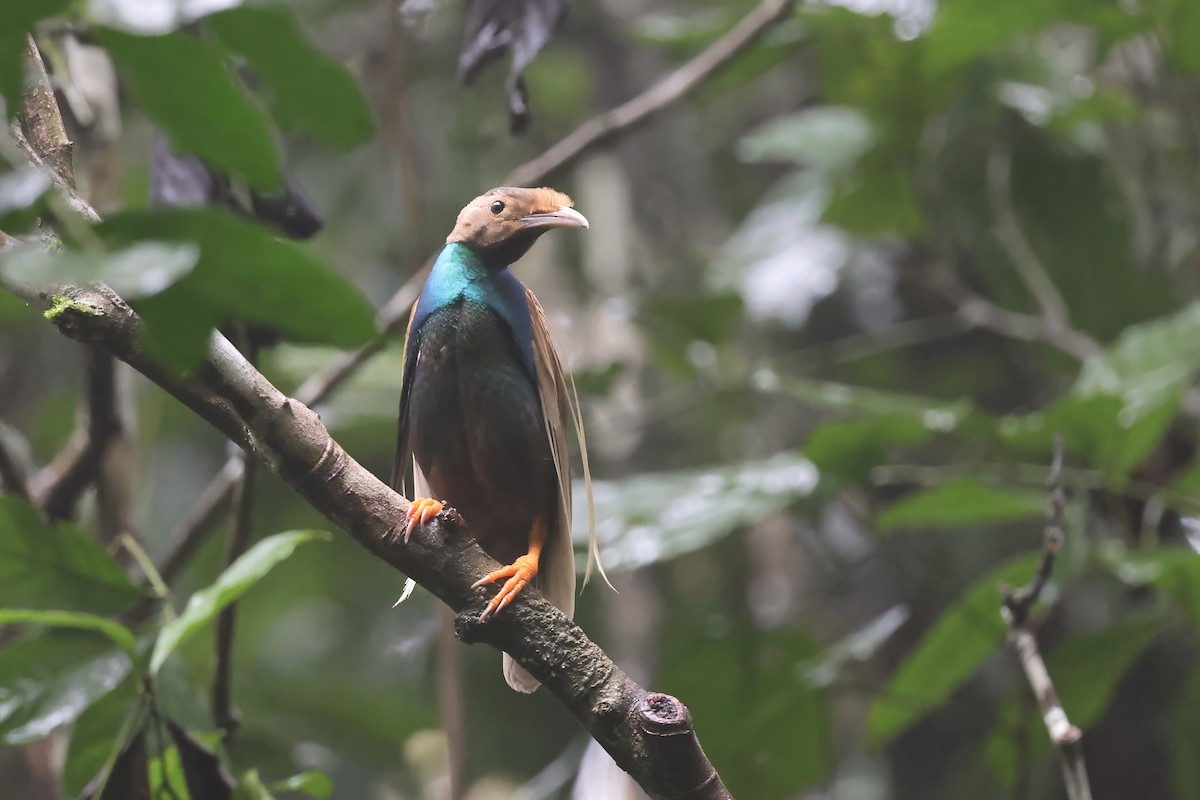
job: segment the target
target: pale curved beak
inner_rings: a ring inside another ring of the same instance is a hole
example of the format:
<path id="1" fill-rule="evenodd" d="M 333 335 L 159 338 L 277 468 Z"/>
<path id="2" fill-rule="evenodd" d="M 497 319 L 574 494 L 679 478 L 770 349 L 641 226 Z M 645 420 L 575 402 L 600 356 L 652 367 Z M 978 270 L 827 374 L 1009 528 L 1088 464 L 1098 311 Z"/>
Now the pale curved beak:
<path id="1" fill-rule="evenodd" d="M 524 229 L 539 228 L 548 228 L 569 227 L 590 228 L 589 223 L 585 216 L 572 208 L 564 206 L 552 211 L 533 214 L 520 218 Z"/>

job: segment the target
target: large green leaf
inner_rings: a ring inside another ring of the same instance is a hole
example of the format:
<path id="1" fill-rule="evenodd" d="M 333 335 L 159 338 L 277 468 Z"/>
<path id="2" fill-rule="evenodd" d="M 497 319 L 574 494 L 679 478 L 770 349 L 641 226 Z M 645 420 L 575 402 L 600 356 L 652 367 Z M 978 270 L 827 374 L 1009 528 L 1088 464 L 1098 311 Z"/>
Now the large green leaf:
<path id="1" fill-rule="evenodd" d="M 0 94 L 4 101 L 7 118 L 13 117 L 18 110 L 25 75 L 24 58 L 27 34 L 38 20 L 62 13 L 70 6 L 70 0 L 4 0 L 0 5 Z"/>
<path id="2" fill-rule="evenodd" d="M 160 209 L 123 212 L 112 216 L 95 228 L 110 246 L 119 247 L 146 239 L 191 243 L 199 247 L 200 255 L 194 270 L 168 290 L 136 305 L 146 324 L 153 350 L 183 369 L 195 364 L 203 353 L 212 328 L 233 318 L 271 326 L 298 340 L 326 343 L 345 348 L 359 347 L 375 334 L 374 309 L 358 289 L 327 267 L 303 245 L 278 239 L 262 228 L 222 211 L 193 209 Z"/>
<path id="3" fill-rule="evenodd" d="M 1161 630 L 1157 620 L 1141 620 L 1118 625 L 1098 632 L 1071 637 L 1044 657 L 1046 668 L 1054 684 L 1062 706 L 1072 724 L 1085 730 L 1098 721 L 1107 706 L 1117 682 Z M 1025 713 L 1031 701 L 1029 686 L 1023 680 L 1009 696 L 1002 708 L 999 720 L 985 747 L 987 759 L 1005 783 L 1014 782 L 1022 759 L 1049 753 L 1052 749 L 1041 713 Z M 1025 753 L 1020 751 L 1017 741 L 1028 743 L 1030 750 Z"/>
<path id="4" fill-rule="evenodd" d="M 986 657 L 1004 644 L 1007 629 L 1000 615 L 1001 601 L 997 588 L 1000 584 L 1022 585 L 1032 578 L 1040 560 L 1040 554 L 1029 554 L 1013 559 L 976 581 L 955 604 L 949 607 L 904 660 L 883 691 L 871 705 L 868 724 L 868 739 L 875 745 L 884 745 L 925 714 L 944 703 L 954 689 L 971 676 Z"/>
<path id="5" fill-rule="evenodd" d="M 68 524 L 49 527 L 43 523 L 35 509 L 27 502 L 12 496 L 0 496 L 0 608 L 84 611 L 100 614 L 125 612 L 145 596 L 143 590 L 131 582 L 121 567 L 90 537 Z"/>
<path id="6" fill-rule="evenodd" d="M 935 74 L 951 71 L 993 50 L 1018 34 L 1039 29 L 1053 20 L 1063 4 L 1061 0 L 1025 0 L 1019 3 L 993 3 L 986 0 L 949 0 L 938 4 L 934 22 L 925 38 L 926 53 L 925 68 Z"/>
<path id="7" fill-rule="evenodd" d="M 782 453 L 765 460 L 708 469 L 644 474 L 618 481 L 598 481 L 594 485 L 598 537 L 603 563 L 609 572 L 641 567 L 709 546 L 726 535 L 767 518 L 815 491 L 819 475 L 813 465 L 797 453 Z M 588 523 L 582 486 L 576 486 L 573 529 L 577 545 L 586 546 Z"/>
<path id="8" fill-rule="evenodd" d="M 848 420 L 835 420 L 824 422 L 812 433 L 804 447 L 805 454 L 824 475 L 843 480 L 861 481 L 867 478 L 871 468 L 885 462 L 893 448 L 925 442 L 935 436 L 936 430 L 912 416 L 899 414 Z"/>
<path id="9" fill-rule="evenodd" d="M 0 742 L 7 744 L 24 744 L 47 736 L 62 726 L 71 723 L 93 703 L 122 682 L 132 669 L 132 659 L 106 639 L 93 633 L 72 631 L 49 631 L 41 635 L 0 649 Z"/>
<path id="10" fill-rule="evenodd" d="M 1047 447 L 1055 431 L 1062 430 L 1068 449 L 1087 454 L 1090 461 L 1114 476 L 1124 476 L 1147 456 L 1175 415 L 1179 404 L 1200 370 L 1200 303 L 1194 303 L 1177 313 L 1127 328 L 1105 352 L 1088 359 L 1069 394 L 1041 413 L 1004 420 L 998 428 L 1000 434 L 1015 445 Z"/>
<path id="11" fill-rule="evenodd" d="M 44 286 L 56 283 L 73 285 L 106 284 L 128 301 L 159 294 L 191 271 L 198 261 L 200 251 L 192 243 L 171 243 L 144 241 L 108 253 L 65 250 L 48 250 L 42 247 L 27 247 L 5 255 L 0 261 L 0 270 L 8 279 L 36 286 Z"/>
<path id="12" fill-rule="evenodd" d="M 137 657 L 137 641 L 132 631 L 120 623 L 103 617 L 81 612 L 21 609 L 0 609 L 0 624 L 30 624 L 56 628 L 91 631 L 106 636 L 132 658 Z"/>
<path id="13" fill-rule="evenodd" d="M 327 534 L 314 531 L 293 531 L 274 535 L 257 543 L 225 570 L 212 585 L 194 593 L 181 615 L 163 627 L 152 653 L 149 672 L 156 674 L 169 656 L 189 638 L 214 621 L 221 610 L 236 600 L 278 564 L 290 556 L 299 545 L 312 540 L 327 538 Z"/>
<path id="14" fill-rule="evenodd" d="M 213 166 L 241 177 L 255 188 L 272 189 L 279 185 L 281 178 L 279 159 L 266 115 L 234 82 L 227 67 L 210 47 L 199 38 L 180 32 L 151 36 L 135 35 L 111 29 L 97 29 L 96 35 L 128 77 L 130 85 L 146 113 L 162 126 L 179 150 L 195 154 Z"/>
<path id="15" fill-rule="evenodd" d="M 116 757 L 118 748 L 124 743 L 121 739 L 131 715 L 139 711 L 138 688 L 131 676 L 91 705 L 77 718 L 71 730 L 63 774 L 64 791 L 68 797 L 79 797 L 87 785 Z"/>
<path id="16" fill-rule="evenodd" d="M 918 491 L 895 503 L 876 516 L 875 523 L 880 532 L 905 527 L 952 527 L 1029 519 L 1045 514 L 1047 499 L 1044 491 L 994 487 L 973 478 L 962 477 L 950 480 L 932 489 Z"/>
<path id="17" fill-rule="evenodd" d="M 282 7 L 240 7 L 208 16 L 206 22 L 227 47 L 246 58 L 250 65 L 271 89 L 277 118 L 285 126 L 335 146 L 350 147 L 367 142 L 374 132 L 371 114 L 357 82 L 346 69 L 314 48 L 305 37 L 292 11 Z"/>

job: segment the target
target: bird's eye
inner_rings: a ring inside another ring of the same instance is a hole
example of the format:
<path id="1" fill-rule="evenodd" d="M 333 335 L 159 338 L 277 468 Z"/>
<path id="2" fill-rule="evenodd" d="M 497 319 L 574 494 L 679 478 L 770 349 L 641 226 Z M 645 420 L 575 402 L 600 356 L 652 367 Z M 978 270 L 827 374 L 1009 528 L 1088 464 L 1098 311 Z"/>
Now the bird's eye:
<path id="1" fill-rule="evenodd" d="M 498 214 L 502 212 L 505 208 L 505 204 L 501 201 L 494 201 L 490 207 L 490 211 L 494 214 Z"/>

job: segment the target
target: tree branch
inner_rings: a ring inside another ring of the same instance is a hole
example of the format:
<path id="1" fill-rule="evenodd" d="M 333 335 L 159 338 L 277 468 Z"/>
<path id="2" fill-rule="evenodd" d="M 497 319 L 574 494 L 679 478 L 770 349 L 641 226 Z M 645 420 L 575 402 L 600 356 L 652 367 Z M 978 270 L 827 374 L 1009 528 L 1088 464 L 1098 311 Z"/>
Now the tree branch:
<path id="1" fill-rule="evenodd" d="M 794 5 L 794 0 L 763 0 L 733 28 L 690 61 L 665 76 L 644 93 L 621 105 L 597 115 L 538 156 L 513 170 L 504 181 L 511 185 L 533 185 L 544 181 L 550 173 L 568 165 L 595 146 L 675 103 L 716 74 L 769 29 L 787 17 Z M 357 350 L 343 355 L 323 372 L 309 378 L 295 393 L 295 399 L 309 406 L 319 405 L 384 347 L 389 339 L 403 328 L 432 261 L 428 259 L 406 284 L 399 289 L 379 313 L 380 335 Z M 203 491 L 183 526 L 171 536 L 173 544 L 160 571 L 166 581 L 171 582 L 182 570 L 210 532 L 228 502 L 240 473 L 240 457 L 229 460 Z"/>
<path id="2" fill-rule="evenodd" d="M 500 566 L 474 542 L 455 513 L 443 513 L 433 525 L 416 530 L 407 545 L 397 536 L 410 503 L 357 463 L 329 434 L 313 410 L 276 390 L 221 334 L 214 334 L 196 380 L 182 381 L 147 356 L 139 345 L 140 320 L 124 301 L 107 288 L 63 287 L 50 292 L 10 287 L 31 302 L 57 309 L 51 321 L 69 338 L 97 346 L 143 373 L 248 451 L 256 453 L 303 498 L 377 557 L 409 575 L 459 613 L 455 627 L 461 640 L 483 642 L 509 653 L 546 687 L 653 798 L 723 800 L 731 797 L 700 746 L 685 707 L 674 698 L 648 692 L 628 678 L 580 628 L 532 588 L 524 590 L 506 611 L 482 624 L 478 618 L 490 595 L 486 588 L 472 589 L 474 580 Z"/>
<path id="3" fill-rule="evenodd" d="M 1068 797 L 1072 800 L 1092 800 L 1081 742 L 1082 733 L 1079 728 L 1071 724 L 1059 699 L 1040 652 L 1036 637 L 1030 622 L 1030 612 L 1039 599 L 1051 575 L 1056 557 L 1063 544 L 1063 515 L 1065 508 L 1065 498 L 1062 486 L 1063 458 L 1063 441 L 1061 433 L 1056 436 L 1053 462 L 1047 481 L 1050 498 L 1047 522 L 1044 534 L 1042 560 L 1032 582 L 1019 589 L 1001 587 L 1003 603 L 1002 613 L 1010 628 L 1009 639 L 1019 657 L 1029 683 L 1040 707 L 1050 740 L 1059 753 Z"/>
<path id="4" fill-rule="evenodd" d="M 31 495 L 51 521 L 72 517 L 78 499 L 99 474 L 109 445 L 120 433 L 122 427 L 117 408 L 115 365 L 110 356 L 90 348 L 86 353 L 86 428 L 82 437 L 73 437 L 74 443 L 32 480 Z M 46 68 L 32 36 L 26 36 L 25 65 L 32 79 L 24 94 L 19 116 L 28 134 L 28 139 L 14 126 L 14 139 L 34 164 L 48 171 L 56 183 L 74 197 L 75 176 L 72 161 L 73 144 L 67 136 L 64 123 Z M 95 221 L 99 216 L 80 198 L 81 206 L 75 212 Z"/>
<path id="5" fill-rule="evenodd" d="M 506 184 L 520 186 L 536 183 L 618 132 L 634 126 L 683 98 L 756 41 L 765 32 L 789 15 L 794 5 L 794 0 L 763 0 L 729 31 L 692 59 L 664 77 L 644 92 L 623 104 L 589 119 L 567 136 L 538 156 L 514 169 L 506 180 Z"/>

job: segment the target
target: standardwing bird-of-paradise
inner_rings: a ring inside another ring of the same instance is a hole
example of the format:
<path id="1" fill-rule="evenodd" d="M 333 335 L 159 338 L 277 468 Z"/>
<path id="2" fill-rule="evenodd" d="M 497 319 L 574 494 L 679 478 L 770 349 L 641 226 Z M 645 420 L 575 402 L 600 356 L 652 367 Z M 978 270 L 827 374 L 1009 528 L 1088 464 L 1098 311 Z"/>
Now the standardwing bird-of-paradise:
<path id="1" fill-rule="evenodd" d="M 400 491 L 411 468 L 415 496 L 404 527 L 405 541 L 414 526 L 427 523 L 447 505 L 456 509 L 483 550 L 506 566 L 479 579 L 475 587 L 504 581 L 483 612 L 483 619 L 501 611 L 529 584 L 536 586 L 550 602 L 570 616 L 574 615 L 576 576 L 571 537 L 571 471 L 568 453 L 568 427 L 577 429 L 591 519 L 591 493 L 585 441 L 576 396 L 555 350 L 547 319 L 538 299 L 508 270 L 544 233 L 555 228 L 588 228 L 588 222 L 567 196 L 550 188 L 502 188 L 490 190 L 463 208 L 413 308 L 406 337 L 397 444 L 391 484 Z M 534 692 L 539 682 L 504 654 L 504 677 L 512 689 Z M 592 524 L 586 579 L 596 558 L 595 530 Z"/>

